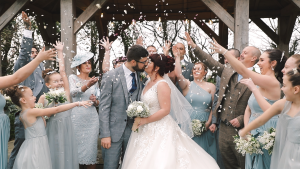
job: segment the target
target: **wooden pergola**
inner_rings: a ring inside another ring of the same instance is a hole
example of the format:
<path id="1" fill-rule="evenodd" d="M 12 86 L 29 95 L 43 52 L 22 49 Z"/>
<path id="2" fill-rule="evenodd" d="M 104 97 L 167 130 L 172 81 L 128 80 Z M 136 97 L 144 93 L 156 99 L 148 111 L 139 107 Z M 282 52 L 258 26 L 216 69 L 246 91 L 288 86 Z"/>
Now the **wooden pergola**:
<path id="1" fill-rule="evenodd" d="M 250 19 L 277 44 L 278 48 L 284 51 L 289 51 L 289 44 L 296 19 L 300 11 L 300 0 L 202 0 L 0 0 L 0 32 L 20 11 L 28 9 L 37 15 L 36 19 L 38 23 L 46 23 L 46 27 L 42 24 L 38 24 L 43 39 L 47 44 L 54 43 L 58 37 L 54 29 L 56 21 L 61 22 L 61 33 L 60 38 L 65 44 L 66 62 L 67 74 L 72 73 L 69 60 L 76 54 L 70 51 L 76 51 L 76 34 L 84 25 L 87 21 L 91 20 L 96 21 L 97 27 L 100 37 L 107 36 L 108 32 L 107 25 L 109 21 L 124 21 L 128 24 L 117 30 L 118 35 L 122 30 L 126 29 L 133 19 L 137 21 L 141 21 L 145 20 L 149 21 L 153 20 L 157 21 L 160 16 L 162 21 L 167 20 L 181 20 L 186 19 L 193 20 L 208 36 L 213 37 L 222 45 L 226 46 L 228 42 L 228 28 L 234 32 L 234 47 L 241 50 L 248 45 L 249 33 L 249 19 Z M 274 32 L 271 28 L 262 21 L 261 18 L 278 18 L 278 32 Z M 203 20 L 215 19 L 219 19 L 219 33 L 214 32 Z M 99 53 L 99 58 L 103 58 L 105 52 L 100 49 Z M 116 39 L 116 36 L 111 36 L 110 40 Z"/>

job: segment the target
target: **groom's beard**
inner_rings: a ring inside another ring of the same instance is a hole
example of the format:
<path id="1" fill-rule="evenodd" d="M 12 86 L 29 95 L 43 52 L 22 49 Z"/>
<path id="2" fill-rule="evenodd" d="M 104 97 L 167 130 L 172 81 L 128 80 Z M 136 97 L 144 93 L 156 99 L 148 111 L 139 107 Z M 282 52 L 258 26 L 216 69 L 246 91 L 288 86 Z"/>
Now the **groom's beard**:
<path id="1" fill-rule="evenodd" d="M 132 67 L 135 71 L 139 72 L 143 72 L 145 68 L 145 65 L 142 69 L 138 67 L 138 64 L 135 65 L 137 66 Z"/>

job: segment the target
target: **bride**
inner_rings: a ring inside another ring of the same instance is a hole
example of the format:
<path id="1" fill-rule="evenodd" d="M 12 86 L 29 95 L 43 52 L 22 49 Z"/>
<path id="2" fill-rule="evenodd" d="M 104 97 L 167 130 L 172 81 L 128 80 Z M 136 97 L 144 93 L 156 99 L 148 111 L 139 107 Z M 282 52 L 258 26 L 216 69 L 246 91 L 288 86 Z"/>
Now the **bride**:
<path id="1" fill-rule="evenodd" d="M 193 136 L 190 123 L 191 121 L 189 114 L 192 113 L 193 109 L 171 81 L 168 76 L 167 73 L 174 70 L 174 59 L 169 56 L 154 54 L 150 56 L 150 59 L 148 65 L 145 70 L 151 79 L 147 81 L 140 100 L 149 105 L 151 117 L 139 119 L 139 128 L 138 132 L 132 132 L 125 154 L 122 166 L 123 169 L 182 169 L 180 168 L 189 169 L 219 169 L 219 168 L 215 160 L 204 150 L 189 137 Z"/>

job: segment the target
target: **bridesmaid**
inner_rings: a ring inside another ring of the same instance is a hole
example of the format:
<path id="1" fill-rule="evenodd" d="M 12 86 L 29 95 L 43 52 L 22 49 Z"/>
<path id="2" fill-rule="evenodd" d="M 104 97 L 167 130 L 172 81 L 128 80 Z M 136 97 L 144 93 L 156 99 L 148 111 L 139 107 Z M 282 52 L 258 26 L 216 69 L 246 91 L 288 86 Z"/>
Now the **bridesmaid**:
<path id="1" fill-rule="evenodd" d="M 77 151 L 77 143 L 75 137 L 74 127 L 72 123 L 71 116 L 71 110 L 67 110 L 59 113 L 50 117 L 47 123 L 46 129 L 50 148 L 51 158 L 53 168 L 58 169 L 78 169 L 79 167 Z M 61 42 L 56 42 L 56 45 L 54 45 L 58 53 L 58 56 L 60 73 L 56 72 L 51 69 L 47 69 L 42 72 L 43 77 L 46 85 L 49 89 L 55 89 L 64 88 L 68 100 L 65 104 L 70 102 L 70 92 L 68 79 L 65 72 L 64 60 L 62 51 L 64 46 Z M 38 102 L 43 104 L 45 108 L 46 107 L 56 107 L 55 103 L 48 105 L 46 98 L 45 100 L 45 95 L 42 95 Z M 64 105 L 59 103 L 58 105 Z"/>
<path id="2" fill-rule="evenodd" d="M 100 92 L 98 82 L 98 78 L 92 77 L 93 78 L 88 77 L 92 67 L 90 59 L 94 56 L 91 52 L 86 54 L 78 54 L 74 57 L 74 61 L 72 62 L 71 67 L 72 68 L 76 67 L 80 73 L 78 76 L 73 74 L 69 76 L 70 90 L 73 101 L 79 101 L 89 99 L 93 101 L 94 105 L 87 109 L 83 109 L 79 107 L 72 110 L 72 121 L 74 125 L 76 140 L 78 144 L 78 152 L 79 164 L 83 165 L 87 165 L 87 169 L 95 169 L 97 161 L 97 145 L 99 133 L 99 122 L 98 113 L 95 106 L 99 106 L 99 100 L 97 99 L 100 95 Z"/>
<path id="3" fill-rule="evenodd" d="M 14 85 L 6 89 L 6 94 L 11 97 L 12 102 L 21 108 L 22 110 L 19 117 L 24 126 L 25 130 L 25 140 L 20 148 L 18 154 L 14 163 L 13 169 L 52 169 L 52 165 L 51 161 L 50 152 L 48 141 L 45 128 L 46 123 L 43 116 L 50 116 L 57 113 L 65 111 L 72 108 L 76 106 L 87 106 L 91 105 L 90 101 L 86 101 L 79 103 L 72 103 L 52 108 L 44 109 L 40 109 L 34 108 L 36 99 L 31 89 L 25 86 L 18 85 Z"/>
<path id="4" fill-rule="evenodd" d="M 300 71 L 300 67 L 297 68 L 295 68 L 284 75 L 283 80 L 283 85 L 282 90 L 284 93 L 286 98 L 276 102 L 266 111 L 260 116 L 239 132 L 240 136 L 244 138 L 248 132 L 263 125 L 269 121 L 273 116 L 280 115 L 276 129 L 276 133 L 275 142 L 272 155 L 270 169 L 291 169 L 300 168 L 300 125 L 299 127 L 300 119 Z"/>
<path id="5" fill-rule="evenodd" d="M 179 85 L 181 88 L 183 94 L 193 107 L 195 111 L 191 115 L 191 119 L 197 119 L 201 121 L 207 121 L 205 125 L 208 130 L 212 120 L 212 113 L 211 108 L 214 95 L 216 89 L 214 84 L 204 81 L 204 78 L 207 72 L 207 68 L 204 64 L 199 62 L 194 65 L 193 73 L 194 81 L 190 82 L 187 78 L 186 80 L 181 73 L 181 69 L 180 58 L 178 54 L 178 49 L 174 46 L 172 50 L 176 58 L 175 61 L 175 74 L 178 80 Z M 218 161 L 217 156 L 218 151 L 217 148 L 216 131 L 206 131 L 200 136 L 194 136 L 192 139 L 217 161 Z"/>
<path id="6" fill-rule="evenodd" d="M 260 68 L 261 74 L 259 74 L 248 69 L 230 53 L 225 49 L 221 46 L 214 40 L 213 47 L 214 50 L 222 54 L 223 54 L 235 71 L 241 75 L 244 79 L 240 80 L 240 82 L 248 86 L 252 93 L 248 101 L 248 105 L 245 111 L 244 120 L 245 127 L 248 123 L 248 121 L 251 122 L 263 114 L 264 110 L 265 111 L 272 106 L 271 105 L 281 98 L 281 93 L 280 88 L 282 81 L 282 77 L 283 75 L 281 71 L 283 68 L 286 61 L 286 58 L 281 51 L 277 49 L 273 49 L 267 50 L 261 55 L 257 64 Z M 263 149 L 264 154 L 246 154 L 246 169 L 270 169 L 270 164 L 271 157 L 267 150 Z M 251 131 L 251 134 L 256 138 L 272 127 L 276 128 L 278 116 L 274 116 L 266 123 L 258 128 Z M 243 59 L 247 59 L 247 53 L 242 53 Z M 255 62 L 257 60 L 252 60 Z M 257 85 L 258 87 L 254 86 Z"/>
<path id="7" fill-rule="evenodd" d="M 44 48 L 42 50 L 34 60 L 30 62 L 26 65 L 18 70 L 14 74 L 2 77 L 0 77 L 0 81 L 3 83 L 0 83 L 0 89 L 3 89 L 16 84 L 20 83 L 30 76 L 43 60 L 54 60 L 55 53 L 51 50 L 47 51 L 46 52 Z M 4 109 L 6 102 L 6 101 L 0 92 L 0 155 L 1 153 L 0 160 L 0 168 L 2 169 L 6 169 L 7 165 L 8 149 L 8 144 L 10 132 L 10 122 L 8 116 L 4 113 Z"/>

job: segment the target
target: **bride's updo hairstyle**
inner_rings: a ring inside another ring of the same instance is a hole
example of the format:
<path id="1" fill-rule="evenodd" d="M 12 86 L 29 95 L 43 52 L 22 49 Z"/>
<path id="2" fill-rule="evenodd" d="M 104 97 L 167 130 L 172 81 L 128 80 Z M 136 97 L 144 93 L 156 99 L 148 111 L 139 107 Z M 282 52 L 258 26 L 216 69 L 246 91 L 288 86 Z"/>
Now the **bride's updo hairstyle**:
<path id="1" fill-rule="evenodd" d="M 156 66 L 160 68 L 158 71 L 158 73 L 162 78 L 164 75 L 164 74 L 172 72 L 174 70 L 175 66 L 174 64 L 175 62 L 174 58 L 170 57 L 171 56 L 166 56 L 163 54 L 153 54 L 149 57 L 151 61 L 152 63 L 153 61 L 154 67 L 153 65 L 153 70 L 151 71 L 154 71 Z"/>
<path id="2" fill-rule="evenodd" d="M 49 68 L 42 71 L 42 78 L 44 79 L 45 83 L 49 83 L 50 79 L 50 77 L 54 74 L 58 74 L 58 72 L 57 72 L 52 69 Z"/>
<path id="3" fill-rule="evenodd" d="M 21 97 L 22 99 L 24 90 L 28 88 L 29 87 L 18 85 L 12 85 L 14 86 L 10 86 L 9 88 L 6 88 L 4 93 L 10 97 L 12 102 L 16 105 L 20 107 L 21 107 L 20 102 L 19 103 L 20 99 Z"/>

